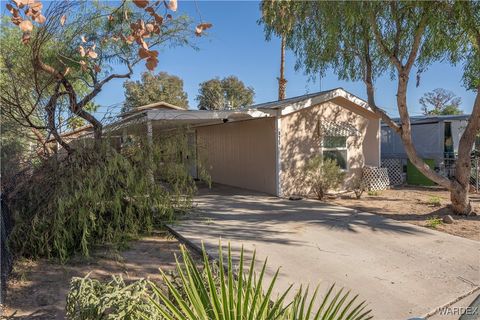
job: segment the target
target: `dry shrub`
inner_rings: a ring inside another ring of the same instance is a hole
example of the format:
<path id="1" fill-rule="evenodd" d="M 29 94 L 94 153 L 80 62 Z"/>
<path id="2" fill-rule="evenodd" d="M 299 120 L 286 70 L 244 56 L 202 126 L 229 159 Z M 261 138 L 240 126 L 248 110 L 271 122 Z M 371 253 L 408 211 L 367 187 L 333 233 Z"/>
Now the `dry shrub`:
<path id="1" fill-rule="evenodd" d="M 306 168 L 306 177 L 308 185 L 311 187 L 311 191 L 315 194 L 318 199 L 322 200 L 325 196 L 328 190 L 335 189 L 343 182 L 344 178 L 344 174 L 341 169 L 337 164 L 335 160 L 319 157 L 321 156 L 316 156 L 308 161 Z"/>

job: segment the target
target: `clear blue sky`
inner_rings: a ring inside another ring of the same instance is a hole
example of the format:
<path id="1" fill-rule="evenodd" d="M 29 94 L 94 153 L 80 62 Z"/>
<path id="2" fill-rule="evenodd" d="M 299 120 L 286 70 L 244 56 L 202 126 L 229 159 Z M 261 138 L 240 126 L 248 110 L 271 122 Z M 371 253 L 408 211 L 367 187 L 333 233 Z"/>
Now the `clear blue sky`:
<path id="1" fill-rule="evenodd" d="M 198 1 L 197 4 L 203 20 L 213 23 L 213 28 L 209 30 L 208 36 L 196 40 L 200 50 L 196 51 L 191 48 L 166 48 L 161 51 L 159 58 L 159 64 L 155 72 L 164 71 L 181 77 L 184 81 L 184 88 L 188 95 L 191 108 L 196 108 L 196 98 L 199 83 L 217 76 L 221 77 L 232 75 L 239 77 L 245 84 L 255 89 L 255 103 L 277 100 L 277 77 L 279 73 L 280 44 L 278 39 L 273 39 L 269 42 L 265 41 L 263 27 L 257 24 L 260 14 L 258 1 Z M 474 93 L 465 90 L 461 85 L 462 70 L 461 66 L 454 67 L 447 64 L 438 63 L 431 66 L 422 76 L 420 86 L 416 89 L 414 75 L 409 90 L 409 102 L 412 115 L 420 114 L 418 100 L 425 92 L 441 87 L 452 91 L 462 98 L 462 110 L 470 114 L 474 99 Z M 287 52 L 286 60 L 287 98 L 321 90 L 319 80 L 312 82 L 300 69 L 297 73 L 294 69 L 295 57 L 291 52 Z M 395 83 L 388 76 L 378 80 L 376 84 L 377 103 L 392 115 L 397 115 L 395 100 Z M 99 111 L 99 115 L 105 114 L 106 107 L 124 101 L 123 80 L 118 80 L 106 85 L 96 100 L 102 107 Z M 362 98 L 366 98 L 365 89 L 363 82 L 351 82 L 339 81 L 333 73 L 329 72 L 321 81 L 322 90 L 340 87 Z M 194 1 L 179 1 L 179 10 L 177 14 L 186 13 L 197 21 L 199 17 Z M 133 79 L 138 79 L 141 73 L 146 70 L 143 63 L 136 67 Z"/>

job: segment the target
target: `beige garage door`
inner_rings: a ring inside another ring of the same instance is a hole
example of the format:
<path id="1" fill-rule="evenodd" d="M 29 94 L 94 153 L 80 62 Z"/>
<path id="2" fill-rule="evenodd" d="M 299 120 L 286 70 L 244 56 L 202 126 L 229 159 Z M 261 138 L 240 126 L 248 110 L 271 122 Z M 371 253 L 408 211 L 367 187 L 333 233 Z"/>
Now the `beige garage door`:
<path id="1" fill-rule="evenodd" d="M 276 190 L 275 183 L 275 137 L 274 120 L 270 118 L 240 121 L 197 128 L 197 150 L 200 157 L 206 164 L 213 182 L 274 194 Z"/>

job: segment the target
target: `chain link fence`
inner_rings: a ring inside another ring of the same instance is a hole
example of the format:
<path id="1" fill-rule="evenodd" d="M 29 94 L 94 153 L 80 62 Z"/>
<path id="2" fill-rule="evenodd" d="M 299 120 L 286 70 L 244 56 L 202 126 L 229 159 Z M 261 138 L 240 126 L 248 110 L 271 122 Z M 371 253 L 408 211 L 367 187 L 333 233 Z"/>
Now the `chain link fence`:
<path id="1" fill-rule="evenodd" d="M 8 236 L 11 231 L 12 227 L 10 213 L 3 199 L 3 193 L 0 197 L 1 201 L 0 230 L 0 243 L 1 247 L 0 262 L 1 273 L 0 280 L 0 285 L 1 289 L 0 294 L 0 304 L 4 304 L 6 292 L 6 287 L 8 276 L 12 268 L 12 257 L 8 249 L 7 242 Z"/>
<path id="2" fill-rule="evenodd" d="M 471 192 L 480 193 L 480 156 L 478 151 L 472 154 L 471 161 L 471 169 L 470 180 Z M 455 174 L 455 159 L 451 158 L 444 158 L 445 171 L 445 175 L 449 178 L 453 178 Z"/>
<path id="3" fill-rule="evenodd" d="M 390 182 L 390 185 L 400 185 L 406 183 L 406 173 L 405 169 L 408 159 L 392 158 L 384 158 L 382 161 L 382 167 L 387 168 Z M 480 154 L 477 150 L 471 157 L 471 166 L 470 183 L 471 187 L 470 192 L 480 193 Z M 456 158 L 448 156 L 448 158 L 444 158 L 442 163 L 437 170 L 441 174 L 451 179 L 455 176 L 455 166 Z"/>

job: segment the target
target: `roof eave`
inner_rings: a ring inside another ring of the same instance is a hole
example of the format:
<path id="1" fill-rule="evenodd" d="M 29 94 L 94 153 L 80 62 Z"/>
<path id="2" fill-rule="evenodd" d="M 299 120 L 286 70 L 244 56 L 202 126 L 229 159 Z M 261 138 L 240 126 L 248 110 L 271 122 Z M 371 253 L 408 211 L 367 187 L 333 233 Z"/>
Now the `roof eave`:
<path id="1" fill-rule="evenodd" d="M 261 107 L 257 108 L 264 111 L 271 110 L 281 110 L 281 116 L 286 115 L 309 107 L 327 102 L 337 98 L 342 98 L 347 100 L 362 108 L 365 111 L 372 112 L 370 113 L 375 114 L 366 101 L 346 91 L 341 88 L 339 88 L 320 94 L 311 96 L 299 101 L 288 104 L 280 104 L 277 106 Z"/>
<path id="2" fill-rule="evenodd" d="M 187 119 L 196 120 L 206 120 L 229 119 L 233 120 L 236 119 L 245 119 L 267 117 L 272 116 L 268 113 L 264 112 L 260 110 L 252 109 L 246 109 L 244 110 L 150 110 L 146 111 L 147 117 L 148 119 L 153 121 L 158 120 L 189 120 Z"/>

